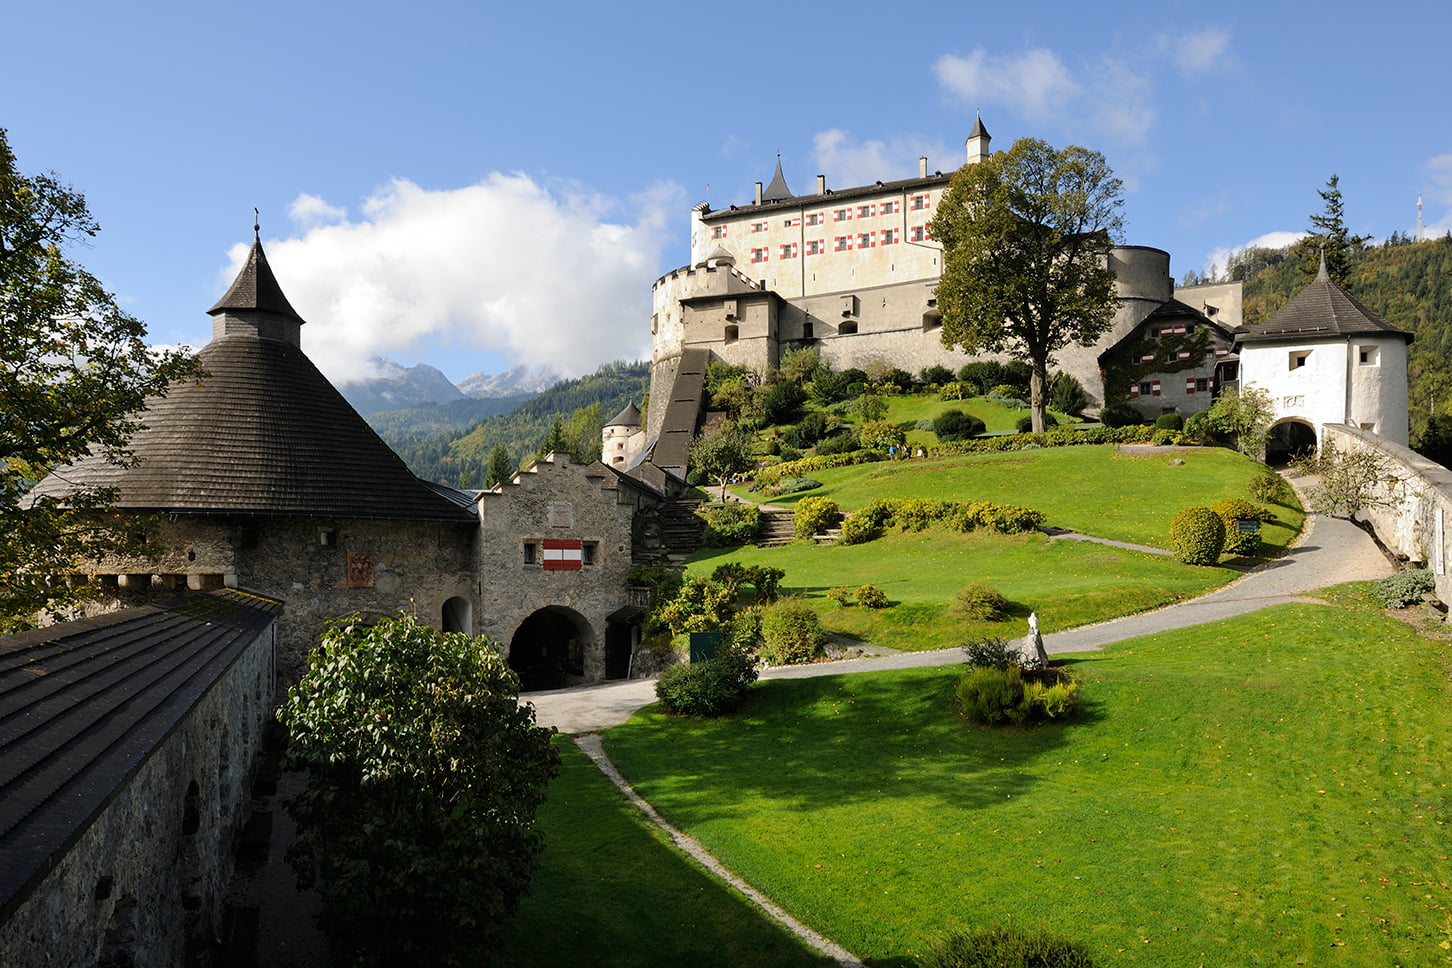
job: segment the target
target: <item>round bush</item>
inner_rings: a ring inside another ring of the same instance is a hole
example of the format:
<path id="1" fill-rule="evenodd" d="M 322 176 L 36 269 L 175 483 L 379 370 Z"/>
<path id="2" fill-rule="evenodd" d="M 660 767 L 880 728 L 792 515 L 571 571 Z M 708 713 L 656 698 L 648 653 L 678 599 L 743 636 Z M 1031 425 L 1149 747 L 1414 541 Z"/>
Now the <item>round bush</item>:
<path id="1" fill-rule="evenodd" d="M 1258 501 L 1266 503 L 1279 503 L 1286 498 L 1289 487 L 1286 481 L 1278 475 L 1268 470 L 1253 477 L 1247 486 L 1247 490 L 1251 497 Z"/>
<path id="2" fill-rule="evenodd" d="M 983 420 L 955 408 L 950 408 L 940 413 L 932 422 L 932 430 L 941 441 L 950 441 L 963 440 L 983 433 L 986 428 Z"/>
<path id="3" fill-rule="evenodd" d="M 844 545 L 853 545 L 869 542 L 881 536 L 881 528 L 875 525 L 870 518 L 863 516 L 860 512 L 847 517 L 842 523 L 837 543 Z"/>
<path id="4" fill-rule="evenodd" d="M 826 598 L 837 603 L 842 606 L 846 607 L 852 605 L 852 594 L 851 590 L 843 586 L 830 588 L 826 593 Z"/>
<path id="5" fill-rule="evenodd" d="M 1183 510 L 1174 518 L 1170 530 L 1171 548 L 1177 559 L 1186 564 L 1207 566 L 1216 564 L 1224 547 L 1226 535 L 1223 519 L 1209 507 L 1191 507 Z"/>
<path id="6" fill-rule="evenodd" d="M 1178 431 L 1183 429 L 1184 425 L 1184 420 L 1178 413 L 1168 413 L 1166 414 L 1161 414 L 1156 420 L 1154 425 L 1156 429 Z"/>
<path id="7" fill-rule="evenodd" d="M 735 709 L 744 700 L 748 686 L 757 679 L 757 673 L 749 651 L 733 645 L 724 646 L 715 659 L 696 663 L 671 666 L 662 673 L 656 683 L 656 695 L 667 710 L 678 714 L 699 717 L 716 717 Z"/>
<path id="8" fill-rule="evenodd" d="M 971 582 L 956 593 L 955 600 L 955 609 L 971 621 L 1001 621 L 1005 616 L 1008 602 L 1001 592 L 984 582 Z"/>
<path id="9" fill-rule="evenodd" d="M 816 612 L 801 600 L 787 599 L 775 603 L 764 609 L 761 620 L 761 634 L 763 643 L 759 655 L 771 665 L 780 665 L 807 662 L 819 655 L 825 642 L 825 635 Z"/>
<path id="10" fill-rule="evenodd" d="M 1032 432 L 1032 420 L 1031 415 L 1027 415 L 1018 419 L 1016 424 L 1016 428 L 1019 433 L 1028 433 Z M 1052 413 L 1046 412 L 1044 416 L 1044 426 L 1045 430 L 1058 426 L 1057 421 Z"/>
<path id="11" fill-rule="evenodd" d="M 864 607 L 872 609 L 884 609 L 889 607 L 890 603 L 886 594 L 882 590 L 871 584 L 866 584 L 859 587 L 856 592 L 856 599 L 858 604 Z"/>
<path id="12" fill-rule="evenodd" d="M 825 531 L 836 523 L 840 515 L 839 507 L 836 501 L 828 497 L 820 496 L 806 496 L 798 501 L 795 510 L 795 525 L 794 536 L 798 538 L 809 538 L 821 531 Z"/>
<path id="13" fill-rule="evenodd" d="M 1156 429 L 1151 438 L 1151 443 L 1156 446 L 1175 446 L 1182 443 L 1182 433 L 1178 431 L 1169 429 Z"/>
<path id="14" fill-rule="evenodd" d="M 1105 427 L 1112 428 L 1126 427 L 1144 423 L 1143 417 L 1137 409 L 1127 404 L 1117 403 L 1106 407 L 1101 411 L 1099 419 Z"/>
<path id="15" fill-rule="evenodd" d="M 1042 931 L 1031 931 L 1022 927 L 1010 925 L 1002 927 L 969 931 L 963 930 L 951 932 L 933 944 L 918 963 L 923 968 L 1096 968 L 1083 946 Z"/>

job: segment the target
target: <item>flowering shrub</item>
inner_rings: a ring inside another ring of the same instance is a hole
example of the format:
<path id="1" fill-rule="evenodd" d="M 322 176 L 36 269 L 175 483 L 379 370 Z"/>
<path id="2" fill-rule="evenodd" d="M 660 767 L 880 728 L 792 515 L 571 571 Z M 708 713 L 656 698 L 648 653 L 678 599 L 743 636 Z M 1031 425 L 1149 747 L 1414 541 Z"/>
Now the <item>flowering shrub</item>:
<path id="1" fill-rule="evenodd" d="M 835 525 L 840 515 L 840 510 L 836 501 L 825 496 L 810 496 L 799 499 L 795 509 L 795 536 L 799 538 L 808 538 Z"/>
<path id="2" fill-rule="evenodd" d="M 890 603 L 886 594 L 882 590 L 871 584 L 866 584 L 859 587 L 856 592 L 856 599 L 858 604 L 864 607 L 872 609 L 884 609 L 889 607 Z"/>

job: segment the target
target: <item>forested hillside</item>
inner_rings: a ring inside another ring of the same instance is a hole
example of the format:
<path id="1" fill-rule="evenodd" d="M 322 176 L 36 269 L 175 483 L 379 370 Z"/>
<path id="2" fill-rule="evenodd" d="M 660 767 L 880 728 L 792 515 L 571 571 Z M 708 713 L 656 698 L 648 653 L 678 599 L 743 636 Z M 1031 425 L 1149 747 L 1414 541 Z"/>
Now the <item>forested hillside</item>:
<path id="1" fill-rule="evenodd" d="M 507 413 L 490 416 L 465 429 L 447 424 L 457 406 L 453 404 L 370 417 L 370 422 L 416 474 L 425 479 L 465 488 L 484 486 L 492 453 L 498 445 L 504 447 L 510 467 L 518 467 L 535 454 L 558 421 L 566 448 L 581 458 L 598 458 L 603 421 L 612 418 L 630 402 L 642 406 L 649 383 L 649 366 L 642 362 L 617 362 L 604 365 L 593 374 L 559 383 L 528 399 Z M 417 420 L 437 414 L 439 425 L 419 427 Z M 479 404 L 495 401 L 472 401 Z"/>
<path id="2" fill-rule="evenodd" d="M 1395 326 L 1412 332 L 1416 338 L 1409 348 L 1410 405 L 1413 441 L 1417 439 L 1430 414 L 1452 414 L 1452 293 L 1452 236 L 1414 243 L 1405 235 L 1394 235 L 1385 244 L 1355 249 L 1351 254 L 1351 272 L 1344 287 L 1360 302 Z M 1227 278 L 1244 282 L 1245 323 L 1249 325 L 1268 319 L 1313 277 L 1315 266 L 1290 249 L 1249 249 L 1233 254 L 1227 266 Z"/>

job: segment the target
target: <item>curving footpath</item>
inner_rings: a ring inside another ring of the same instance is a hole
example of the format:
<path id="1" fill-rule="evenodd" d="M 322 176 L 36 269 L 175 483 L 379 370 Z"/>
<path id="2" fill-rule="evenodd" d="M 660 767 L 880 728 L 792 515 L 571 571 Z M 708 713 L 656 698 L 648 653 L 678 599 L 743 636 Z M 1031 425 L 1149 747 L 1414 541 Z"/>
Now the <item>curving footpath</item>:
<path id="1" fill-rule="evenodd" d="M 1393 567 L 1374 540 L 1356 525 L 1337 519 L 1308 514 L 1301 536 L 1286 554 L 1263 565 L 1230 584 L 1198 598 L 1145 613 L 1044 636 L 1045 646 L 1049 653 L 1090 651 L 1127 638 L 1217 621 L 1278 604 L 1301 600 L 1307 591 L 1344 582 L 1375 579 L 1392 573 Z M 568 734 L 595 732 L 624 722 L 631 714 L 655 700 L 654 680 L 632 680 L 521 695 L 521 701 L 534 704 L 538 723 Z M 768 669 L 761 679 L 800 678 L 961 663 L 961 649 L 955 648 Z"/>

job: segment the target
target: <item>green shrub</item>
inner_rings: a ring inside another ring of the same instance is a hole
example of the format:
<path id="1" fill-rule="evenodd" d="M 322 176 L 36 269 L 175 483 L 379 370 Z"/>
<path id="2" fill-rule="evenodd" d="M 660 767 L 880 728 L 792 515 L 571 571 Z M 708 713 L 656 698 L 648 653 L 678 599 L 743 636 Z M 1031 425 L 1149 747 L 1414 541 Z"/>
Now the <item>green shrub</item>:
<path id="1" fill-rule="evenodd" d="M 940 440 L 947 441 L 963 440 L 983 433 L 987 427 L 981 419 L 953 407 L 940 413 L 932 422 L 932 430 Z"/>
<path id="2" fill-rule="evenodd" d="M 817 489 L 822 486 L 821 482 L 813 478 L 806 477 L 784 479 L 771 488 L 772 492 L 778 495 L 794 493 Z"/>
<path id="3" fill-rule="evenodd" d="M 886 416 L 888 410 L 887 403 L 879 396 L 875 394 L 864 393 L 855 399 L 849 409 L 852 415 L 864 423 L 880 421 Z"/>
<path id="4" fill-rule="evenodd" d="M 703 540 L 706 547 L 733 547 L 754 542 L 758 534 L 761 513 L 757 505 L 738 502 L 730 502 L 723 505 L 708 507 L 698 512 L 706 524 Z"/>
<path id="5" fill-rule="evenodd" d="M 1029 719 L 1061 719 L 1069 717 L 1076 708 L 1078 700 L 1078 683 L 1066 674 L 1059 674 L 1056 682 L 1047 682 L 1036 680 L 1025 681 L 1024 692 Z"/>
<path id="6" fill-rule="evenodd" d="M 844 400 L 849 397 L 849 388 L 852 381 L 848 373 L 844 372 L 840 373 L 827 372 L 816 374 L 807 388 L 811 399 L 824 406 Z"/>
<path id="7" fill-rule="evenodd" d="M 726 643 L 714 659 L 694 663 L 671 666 L 662 673 L 656 682 L 656 695 L 666 709 L 676 714 L 697 717 L 716 717 L 736 709 L 745 698 L 748 686 L 758 677 L 750 652 L 736 643 Z"/>
<path id="8" fill-rule="evenodd" d="M 1185 441 L 1182 433 L 1178 431 L 1169 429 L 1155 429 L 1151 438 L 1151 443 L 1156 446 L 1176 446 L 1180 445 Z"/>
<path id="9" fill-rule="evenodd" d="M 854 545 L 869 542 L 881 536 L 881 528 L 874 526 L 870 518 L 865 517 L 859 512 L 846 518 L 842 523 L 837 543 L 844 545 Z"/>
<path id="10" fill-rule="evenodd" d="M 879 462 L 886 459 L 886 454 L 869 450 L 858 450 L 847 453 L 824 455 L 785 462 L 758 471 L 755 476 L 759 486 L 764 487 L 771 486 L 783 479 L 802 476 L 811 471 L 851 466 L 864 463 Z"/>
<path id="11" fill-rule="evenodd" d="M 761 623 L 762 644 L 759 653 L 762 659 L 772 665 L 781 665 L 807 662 L 821 654 L 826 638 L 816 611 L 799 599 L 786 599 L 773 604 L 762 610 Z"/>
<path id="12" fill-rule="evenodd" d="M 1076 378 L 1066 373 L 1059 372 L 1052 378 L 1049 399 L 1049 405 L 1056 411 L 1067 414 L 1080 414 L 1088 404 L 1088 399 Z"/>
<path id="13" fill-rule="evenodd" d="M 1006 669 L 1019 662 L 1019 652 L 1005 638 L 989 636 L 982 639 L 970 641 L 962 647 L 965 655 L 965 662 L 969 667 L 980 668 Z"/>
<path id="14" fill-rule="evenodd" d="M 1373 584 L 1373 591 L 1381 600 L 1386 608 L 1403 608 L 1420 600 L 1423 593 L 1433 591 L 1435 587 L 1435 580 L 1432 573 L 1425 569 L 1402 570 L 1392 575 L 1376 580 Z"/>
<path id="15" fill-rule="evenodd" d="M 1213 438 L 1213 433 L 1208 424 L 1208 411 L 1200 411 L 1190 415 L 1186 420 L 1183 430 L 1186 436 L 1198 442 L 1207 442 Z"/>
<path id="16" fill-rule="evenodd" d="M 1083 946 L 1041 931 L 1031 931 L 1018 925 L 986 929 L 954 931 L 936 941 L 917 963 L 924 968 L 1096 968 Z"/>
<path id="17" fill-rule="evenodd" d="M 825 597 L 830 600 L 836 602 L 840 605 L 846 607 L 852 605 L 852 591 L 844 586 L 832 587 L 827 591 Z"/>
<path id="18" fill-rule="evenodd" d="M 806 392 L 799 383 L 786 381 L 771 384 L 760 391 L 760 405 L 763 418 L 770 424 L 785 424 L 791 422 L 796 416 L 806 400 Z"/>
<path id="19" fill-rule="evenodd" d="M 1251 497 L 1258 501 L 1266 503 L 1281 503 L 1287 499 L 1291 490 L 1285 479 L 1271 471 L 1266 470 L 1253 477 L 1247 486 L 1247 490 Z"/>
<path id="20" fill-rule="evenodd" d="M 820 496 L 808 496 L 802 498 L 797 502 L 795 510 L 795 536 L 799 538 L 809 538 L 818 532 L 827 530 L 836 524 L 841 512 L 836 501 L 828 497 Z"/>
<path id="21" fill-rule="evenodd" d="M 1002 408 L 1016 410 L 1023 410 L 1029 407 L 1028 402 L 1023 398 L 1022 391 L 1016 388 L 999 386 L 986 395 L 987 400 Z"/>
<path id="22" fill-rule="evenodd" d="M 853 517 L 861 517 L 867 520 L 873 528 L 884 529 L 892 524 L 897 509 L 901 503 L 901 499 L 885 498 L 878 498 L 870 502 L 854 513 Z"/>
<path id="23" fill-rule="evenodd" d="M 1154 423 L 1154 427 L 1158 430 L 1164 430 L 1179 431 L 1183 429 L 1184 425 L 1184 420 L 1178 413 L 1169 413 L 1158 416 Z"/>
<path id="24" fill-rule="evenodd" d="M 1186 564 L 1206 566 L 1216 564 L 1225 544 L 1225 528 L 1222 517 L 1208 507 L 1191 507 L 1183 510 L 1173 519 L 1170 531 L 1171 549 L 1177 559 Z"/>
<path id="25" fill-rule="evenodd" d="M 734 594 L 738 593 L 741 585 L 745 582 L 746 567 L 738 562 L 726 562 L 716 567 L 710 575 L 710 580 L 726 587 Z"/>
<path id="26" fill-rule="evenodd" d="M 1001 592 L 984 582 L 976 581 L 966 585 L 956 593 L 954 604 L 955 610 L 970 620 L 979 621 L 999 621 L 1005 618 L 1008 602 Z"/>
<path id="27" fill-rule="evenodd" d="M 859 438 L 865 448 L 884 451 L 891 447 L 900 447 L 905 443 L 906 437 L 902 429 L 889 421 L 881 420 L 865 424 L 859 432 Z"/>
<path id="28" fill-rule="evenodd" d="M 1032 432 L 1032 415 L 1025 415 L 1016 421 L 1016 431 L 1021 434 Z M 1058 426 L 1057 420 L 1052 413 L 1046 412 L 1044 415 L 1044 425 L 1045 429 L 1053 428 Z"/>
<path id="29" fill-rule="evenodd" d="M 955 373 L 951 370 L 941 365 L 933 365 L 924 368 L 919 372 L 920 382 L 927 384 L 944 384 L 954 381 Z"/>
<path id="30" fill-rule="evenodd" d="M 1229 498 L 1212 505 L 1211 509 L 1221 516 L 1225 526 L 1226 534 L 1223 553 L 1242 556 L 1258 556 L 1262 549 L 1259 531 L 1240 531 L 1237 522 L 1241 520 L 1271 521 L 1275 519 L 1274 513 L 1241 498 Z"/>
<path id="31" fill-rule="evenodd" d="M 976 385 L 959 381 L 940 384 L 938 392 L 939 400 L 962 400 L 969 397 L 980 395 L 980 390 Z"/>
<path id="32" fill-rule="evenodd" d="M 803 453 L 800 449 L 786 445 L 780 447 L 778 454 L 780 458 L 783 462 L 794 461 L 800 461 L 803 457 Z"/>
<path id="33" fill-rule="evenodd" d="M 1136 408 L 1124 403 L 1116 403 L 1103 408 L 1100 414 L 1100 422 L 1107 428 L 1120 428 L 1144 423 L 1144 418 Z"/>
<path id="34" fill-rule="evenodd" d="M 935 499 L 914 498 L 900 500 L 894 509 L 892 520 L 898 527 L 905 531 L 922 531 L 932 523 L 946 519 L 955 507 L 954 502 Z"/>
<path id="35" fill-rule="evenodd" d="M 885 592 L 871 584 L 864 584 L 857 589 L 855 595 L 857 604 L 870 609 L 884 609 L 889 607 L 890 603 Z"/>
<path id="36" fill-rule="evenodd" d="M 970 667 L 960 678 L 955 687 L 955 692 L 962 715 L 969 720 L 987 725 L 1001 725 L 1022 723 L 1028 712 L 1024 699 L 1024 689 L 1020 671 L 1015 664 L 1002 669 L 983 666 Z"/>
<path id="37" fill-rule="evenodd" d="M 860 450 L 861 446 L 860 441 L 856 434 L 849 429 L 844 429 L 818 442 L 815 449 L 817 456 L 826 456 L 842 454 Z"/>
<path id="38" fill-rule="evenodd" d="M 755 600 L 760 603 L 774 602 L 779 596 L 779 586 L 785 575 L 785 571 L 778 567 L 753 565 L 746 568 L 744 575 L 744 582 L 753 586 L 755 590 Z"/>
<path id="39" fill-rule="evenodd" d="M 716 582 L 697 579 L 688 579 L 683 582 L 677 595 L 652 612 L 653 620 L 669 629 L 673 635 L 699 631 L 710 631 L 722 628 L 729 622 L 734 612 L 734 593 L 732 589 Z"/>

